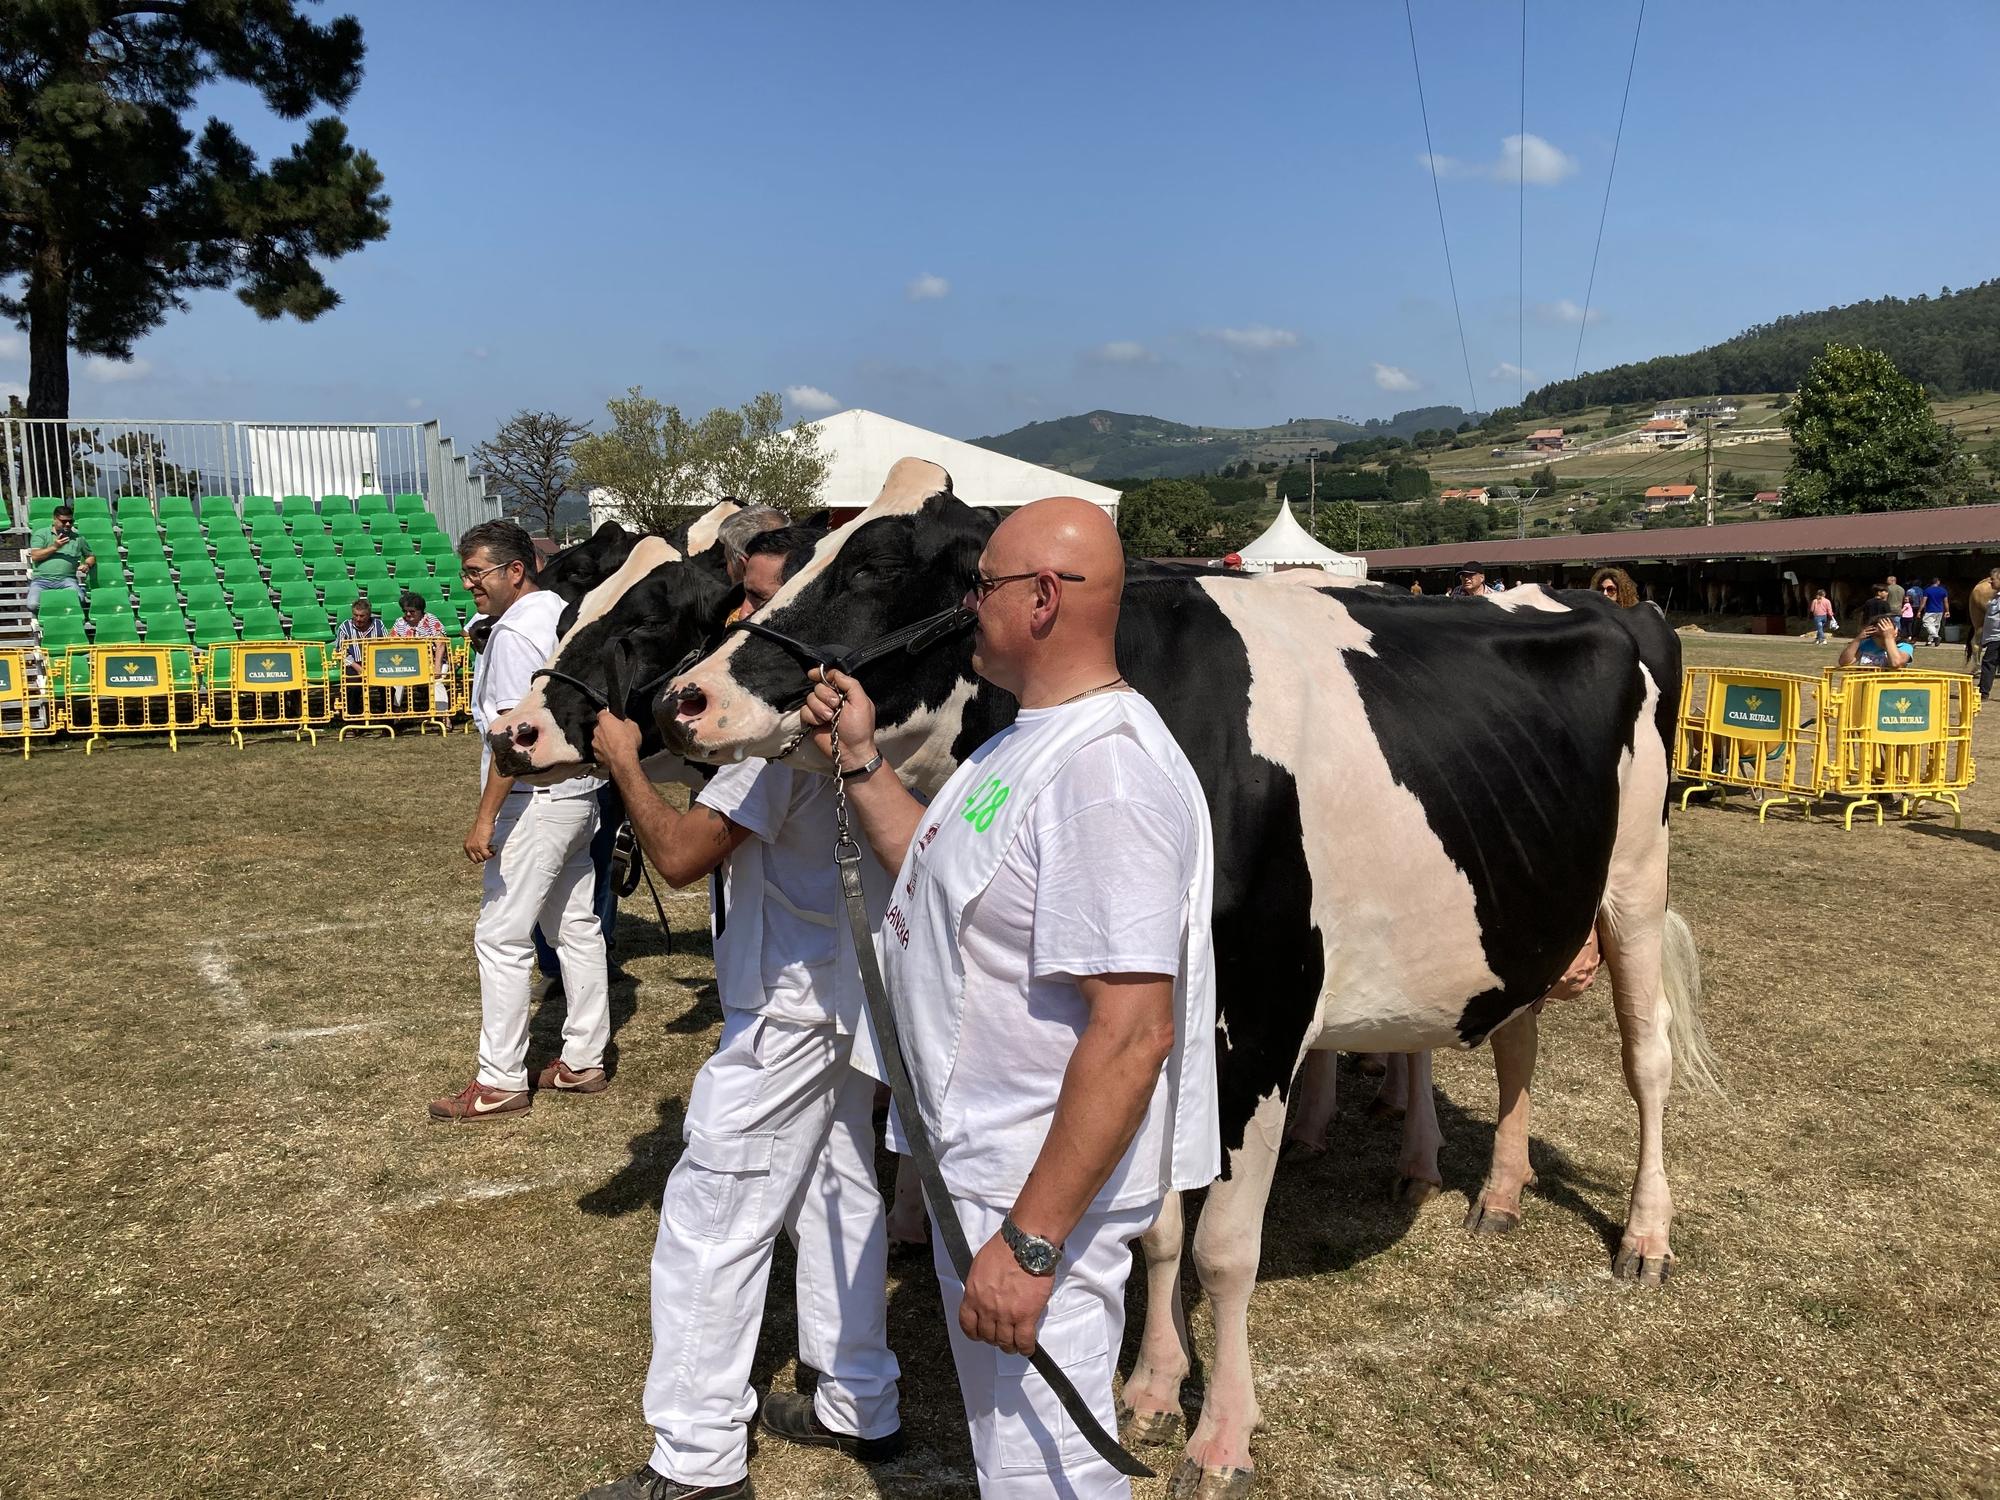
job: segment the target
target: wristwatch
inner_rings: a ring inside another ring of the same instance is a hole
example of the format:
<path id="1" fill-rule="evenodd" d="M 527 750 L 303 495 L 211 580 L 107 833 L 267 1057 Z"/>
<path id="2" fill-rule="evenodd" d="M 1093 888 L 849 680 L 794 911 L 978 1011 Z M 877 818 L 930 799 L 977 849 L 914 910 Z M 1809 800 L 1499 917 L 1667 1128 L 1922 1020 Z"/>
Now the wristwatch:
<path id="1" fill-rule="evenodd" d="M 882 756 L 878 750 L 864 764 L 838 771 L 839 779 L 845 781 L 854 780 L 871 774 L 882 767 L 884 763 Z"/>
<path id="2" fill-rule="evenodd" d="M 1063 1248 L 1020 1228 L 1009 1215 L 1001 1222 L 1000 1233 L 1022 1270 L 1033 1276 L 1042 1277 L 1052 1275 L 1063 1256 Z"/>

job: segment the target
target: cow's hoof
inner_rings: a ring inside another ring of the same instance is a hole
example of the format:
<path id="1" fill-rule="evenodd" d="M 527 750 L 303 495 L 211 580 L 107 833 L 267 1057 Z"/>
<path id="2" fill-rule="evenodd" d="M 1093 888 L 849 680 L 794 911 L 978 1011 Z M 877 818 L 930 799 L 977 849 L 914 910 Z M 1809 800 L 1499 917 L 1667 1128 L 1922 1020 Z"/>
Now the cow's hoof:
<path id="1" fill-rule="evenodd" d="M 1496 1237 L 1512 1233 L 1521 1226 L 1520 1213 L 1489 1205 L 1482 1199 L 1475 1199 L 1469 1209 L 1465 1223 L 1467 1231 L 1480 1237 Z"/>
<path id="2" fill-rule="evenodd" d="M 1178 1412 L 1137 1411 L 1120 1400 L 1116 1409 L 1120 1443 L 1129 1448 L 1172 1444 L 1181 1441 L 1185 1418 Z"/>
<path id="3" fill-rule="evenodd" d="M 1614 1259 L 1613 1272 L 1615 1278 L 1636 1283 L 1642 1286 L 1657 1288 L 1663 1286 L 1670 1276 L 1674 1262 L 1671 1250 L 1649 1255 L 1640 1247 L 1627 1244 L 1621 1246 Z"/>
<path id="4" fill-rule="evenodd" d="M 1406 1113 L 1406 1107 L 1402 1104 L 1392 1102 L 1380 1097 L 1371 1101 L 1366 1110 L 1366 1117 L 1373 1121 L 1382 1121 L 1401 1118 Z"/>
<path id="5" fill-rule="evenodd" d="M 1206 1470 L 1193 1460 L 1184 1458 L 1171 1479 L 1167 1492 L 1168 1500 L 1242 1500 L 1254 1491 L 1255 1473 L 1253 1468 L 1228 1466 Z"/>
<path id="6" fill-rule="evenodd" d="M 1323 1145 L 1316 1145 L 1301 1138 L 1288 1138 L 1282 1143 L 1279 1160 L 1281 1164 L 1294 1164 L 1322 1159 L 1326 1154 L 1327 1148 Z"/>
<path id="7" fill-rule="evenodd" d="M 1397 1181 L 1394 1191 L 1396 1201 L 1407 1207 L 1418 1208 L 1441 1193 L 1441 1185 L 1421 1177 L 1411 1176 L 1401 1176 Z"/>

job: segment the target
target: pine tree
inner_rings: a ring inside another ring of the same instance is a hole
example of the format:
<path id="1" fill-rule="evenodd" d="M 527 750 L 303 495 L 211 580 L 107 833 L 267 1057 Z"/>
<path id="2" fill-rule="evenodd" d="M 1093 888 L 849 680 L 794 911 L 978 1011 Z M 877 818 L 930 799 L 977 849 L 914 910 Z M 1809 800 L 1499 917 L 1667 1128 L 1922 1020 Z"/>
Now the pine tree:
<path id="1" fill-rule="evenodd" d="M 69 415 L 68 351 L 121 360 L 195 290 L 231 288 L 259 317 L 313 320 L 339 303 L 315 262 L 346 255 L 386 236 L 388 203 L 375 160 L 352 146 L 338 118 L 360 84 L 364 49 L 359 22 L 341 15 L 320 26 L 301 14 L 296 0 L 43 0 L 31 3 L 0 4 L 0 312 L 28 332 L 30 356 L 29 416 Z M 226 122 L 210 117 L 197 136 L 182 120 L 203 87 L 224 79 L 250 85 L 281 119 L 300 120 L 318 106 L 335 112 L 314 120 L 289 154 L 264 168 Z"/>

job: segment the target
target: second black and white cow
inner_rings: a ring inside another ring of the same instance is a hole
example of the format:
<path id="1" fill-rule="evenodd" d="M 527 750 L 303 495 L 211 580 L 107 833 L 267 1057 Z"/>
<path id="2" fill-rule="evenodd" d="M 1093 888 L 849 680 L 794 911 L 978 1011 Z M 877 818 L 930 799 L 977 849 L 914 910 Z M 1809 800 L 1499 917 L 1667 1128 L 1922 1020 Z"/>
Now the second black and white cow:
<path id="1" fill-rule="evenodd" d="M 1218 988 L 1217 1068 L 1226 1173 L 1210 1191 L 1193 1239 L 1197 1270 L 1214 1309 L 1217 1353 L 1173 1493 L 1236 1494 L 1247 1488 L 1257 1410 L 1246 1318 L 1289 1089 L 1310 1049 L 1409 1051 L 1478 1044 L 1550 991 L 1596 925 L 1612 981 L 1627 1078 L 1639 1110 L 1640 1154 L 1615 1270 L 1656 1285 L 1672 1261 L 1663 1125 L 1676 1050 L 1701 1063 L 1697 963 L 1687 927 L 1667 909 L 1666 795 L 1680 674 L 1678 641 L 1656 613 L 1527 587 L 1490 600 L 1451 600 L 1139 566 L 1128 577 L 1118 637 L 1119 665 L 1174 732 L 1209 795 L 1217 855 L 1213 934 Z M 943 469 L 904 459 L 869 512 L 827 541 L 759 618 L 799 641 L 863 643 L 959 602 L 997 516 L 958 502 Z M 675 681 L 658 706 L 670 743 L 693 759 L 815 755 L 797 727 L 806 686 L 799 662 L 766 639 L 740 634 Z M 918 657 L 883 657 L 861 675 L 877 706 L 882 748 L 920 792 L 934 792 L 960 758 L 1012 718 L 1013 700 L 973 675 L 967 641 Z M 1124 1397 L 1138 1432 L 1160 1432 L 1191 1366 L 1177 1297 L 1183 1219 L 1172 1201 L 1145 1243 L 1150 1271 L 1146 1334 Z"/>

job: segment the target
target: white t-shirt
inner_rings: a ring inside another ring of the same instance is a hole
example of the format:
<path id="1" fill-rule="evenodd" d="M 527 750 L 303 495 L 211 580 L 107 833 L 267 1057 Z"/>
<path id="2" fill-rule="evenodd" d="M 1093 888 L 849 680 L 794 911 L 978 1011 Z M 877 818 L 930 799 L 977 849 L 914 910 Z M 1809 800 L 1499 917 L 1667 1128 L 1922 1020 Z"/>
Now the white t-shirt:
<path id="1" fill-rule="evenodd" d="M 751 759 L 721 768 L 694 799 L 749 831 L 754 840 L 739 847 L 727 861 L 714 919 L 717 986 L 723 1005 L 798 1024 L 834 1024 L 844 1033 L 855 1029 L 864 1002 L 835 862 L 834 784 L 829 777 L 796 771 L 787 764 Z M 889 880 L 866 850 L 862 860 L 864 890 L 872 921 L 879 920 Z"/>
<path id="2" fill-rule="evenodd" d="M 494 623 L 478 661 L 472 695 L 471 714 L 482 741 L 481 786 L 485 785 L 491 766 L 491 752 L 483 740 L 491 724 L 520 703 L 532 688 L 532 674 L 545 664 L 559 641 L 558 624 L 566 606 L 559 594 L 539 589 L 519 597 Z M 605 784 L 603 778 L 585 774 L 546 788 L 548 795 L 559 797 L 593 794 Z"/>
<path id="3" fill-rule="evenodd" d="M 1071 1053 L 1090 1019 L 1076 976 L 1123 972 L 1177 975 L 1186 938 L 1186 896 L 1198 858 L 1197 837 L 1185 803 L 1160 767 L 1130 738 L 1109 735 L 1080 749 L 1038 797 L 990 885 L 964 909 L 959 950 L 966 975 L 961 1042 L 942 1100 L 941 1152 L 952 1188 L 998 1206 L 1011 1206 L 1045 1142 Z M 1158 1199 L 1170 1138 L 1171 1104 L 1164 1072 L 1134 1141 L 1092 1204 L 1095 1211 L 1139 1206 Z M 1032 733 L 1036 722 L 1060 709 L 1022 711 L 1016 733 Z"/>

